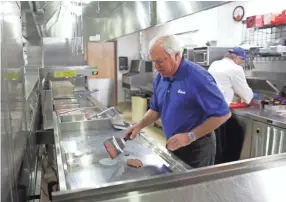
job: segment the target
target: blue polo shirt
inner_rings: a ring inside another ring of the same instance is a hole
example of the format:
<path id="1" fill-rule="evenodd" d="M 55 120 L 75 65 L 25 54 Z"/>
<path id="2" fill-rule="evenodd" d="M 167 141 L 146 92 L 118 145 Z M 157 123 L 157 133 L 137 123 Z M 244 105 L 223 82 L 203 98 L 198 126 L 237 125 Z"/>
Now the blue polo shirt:
<path id="1" fill-rule="evenodd" d="M 214 79 L 208 72 L 200 66 L 188 60 L 182 59 L 178 69 L 174 76 L 171 78 L 166 78 L 158 74 L 154 82 L 154 93 L 151 101 L 150 108 L 151 109 L 160 113 L 160 115 L 164 132 L 167 139 L 176 134 L 181 133 L 189 132 L 196 127 L 203 123 L 208 117 L 215 116 L 222 116 L 228 114 L 230 110 L 222 94 L 218 88 Z"/>

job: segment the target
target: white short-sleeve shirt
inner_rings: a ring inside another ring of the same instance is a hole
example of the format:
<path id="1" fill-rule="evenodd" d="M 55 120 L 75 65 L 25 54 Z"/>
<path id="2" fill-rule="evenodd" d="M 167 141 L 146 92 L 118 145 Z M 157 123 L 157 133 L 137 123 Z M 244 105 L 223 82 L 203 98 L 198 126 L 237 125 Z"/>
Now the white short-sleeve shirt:
<path id="1" fill-rule="evenodd" d="M 245 103 L 249 104 L 251 101 L 253 97 L 253 92 L 252 90 L 249 86 L 246 80 L 245 74 L 242 67 L 238 65 L 232 60 L 228 58 L 224 58 L 221 60 L 219 60 L 212 63 L 208 70 L 210 73 L 214 78 L 219 88 L 223 94 L 227 103 L 230 104 L 233 100 L 235 94 L 236 94 L 242 98 Z"/>

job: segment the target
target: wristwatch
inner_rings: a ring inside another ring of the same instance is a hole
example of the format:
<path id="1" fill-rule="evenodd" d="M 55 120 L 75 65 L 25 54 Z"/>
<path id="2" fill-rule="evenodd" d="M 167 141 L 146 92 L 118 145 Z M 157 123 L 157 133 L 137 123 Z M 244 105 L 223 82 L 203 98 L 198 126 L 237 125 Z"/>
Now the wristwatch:
<path id="1" fill-rule="evenodd" d="M 192 142 L 196 141 L 197 138 L 196 137 L 193 132 L 189 132 L 191 133 L 188 133 L 189 140 Z"/>

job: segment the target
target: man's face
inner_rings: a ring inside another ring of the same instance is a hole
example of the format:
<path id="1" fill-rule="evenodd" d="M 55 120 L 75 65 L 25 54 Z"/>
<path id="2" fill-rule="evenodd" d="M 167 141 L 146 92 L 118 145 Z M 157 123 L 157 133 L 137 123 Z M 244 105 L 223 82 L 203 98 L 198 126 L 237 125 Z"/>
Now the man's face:
<path id="1" fill-rule="evenodd" d="M 237 65 L 241 65 L 243 60 L 242 57 L 238 56 L 237 56 L 235 60 L 235 62 Z"/>
<path id="2" fill-rule="evenodd" d="M 175 72 L 178 64 L 177 59 L 178 61 L 178 54 L 173 56 L 171 56 L 165 51 L 163 47 L 159 45 L 156 45 L 152 48 L 150 56 L 155 68 L 162 76 L 167 77 L 172 77 Z"/>

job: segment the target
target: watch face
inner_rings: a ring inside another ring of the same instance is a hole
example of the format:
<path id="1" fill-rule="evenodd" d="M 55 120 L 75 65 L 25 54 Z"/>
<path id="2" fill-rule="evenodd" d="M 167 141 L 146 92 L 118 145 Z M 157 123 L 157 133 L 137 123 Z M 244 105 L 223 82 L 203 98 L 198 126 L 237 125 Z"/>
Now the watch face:
<path id="1" fill-rule="evenodd" d="M 243 19 L 244 15 L 244 8 L 242 6 L 238 6 L 234 9 L 233 14 L 233 19 L 236 21 L 241 21 Z"/>

